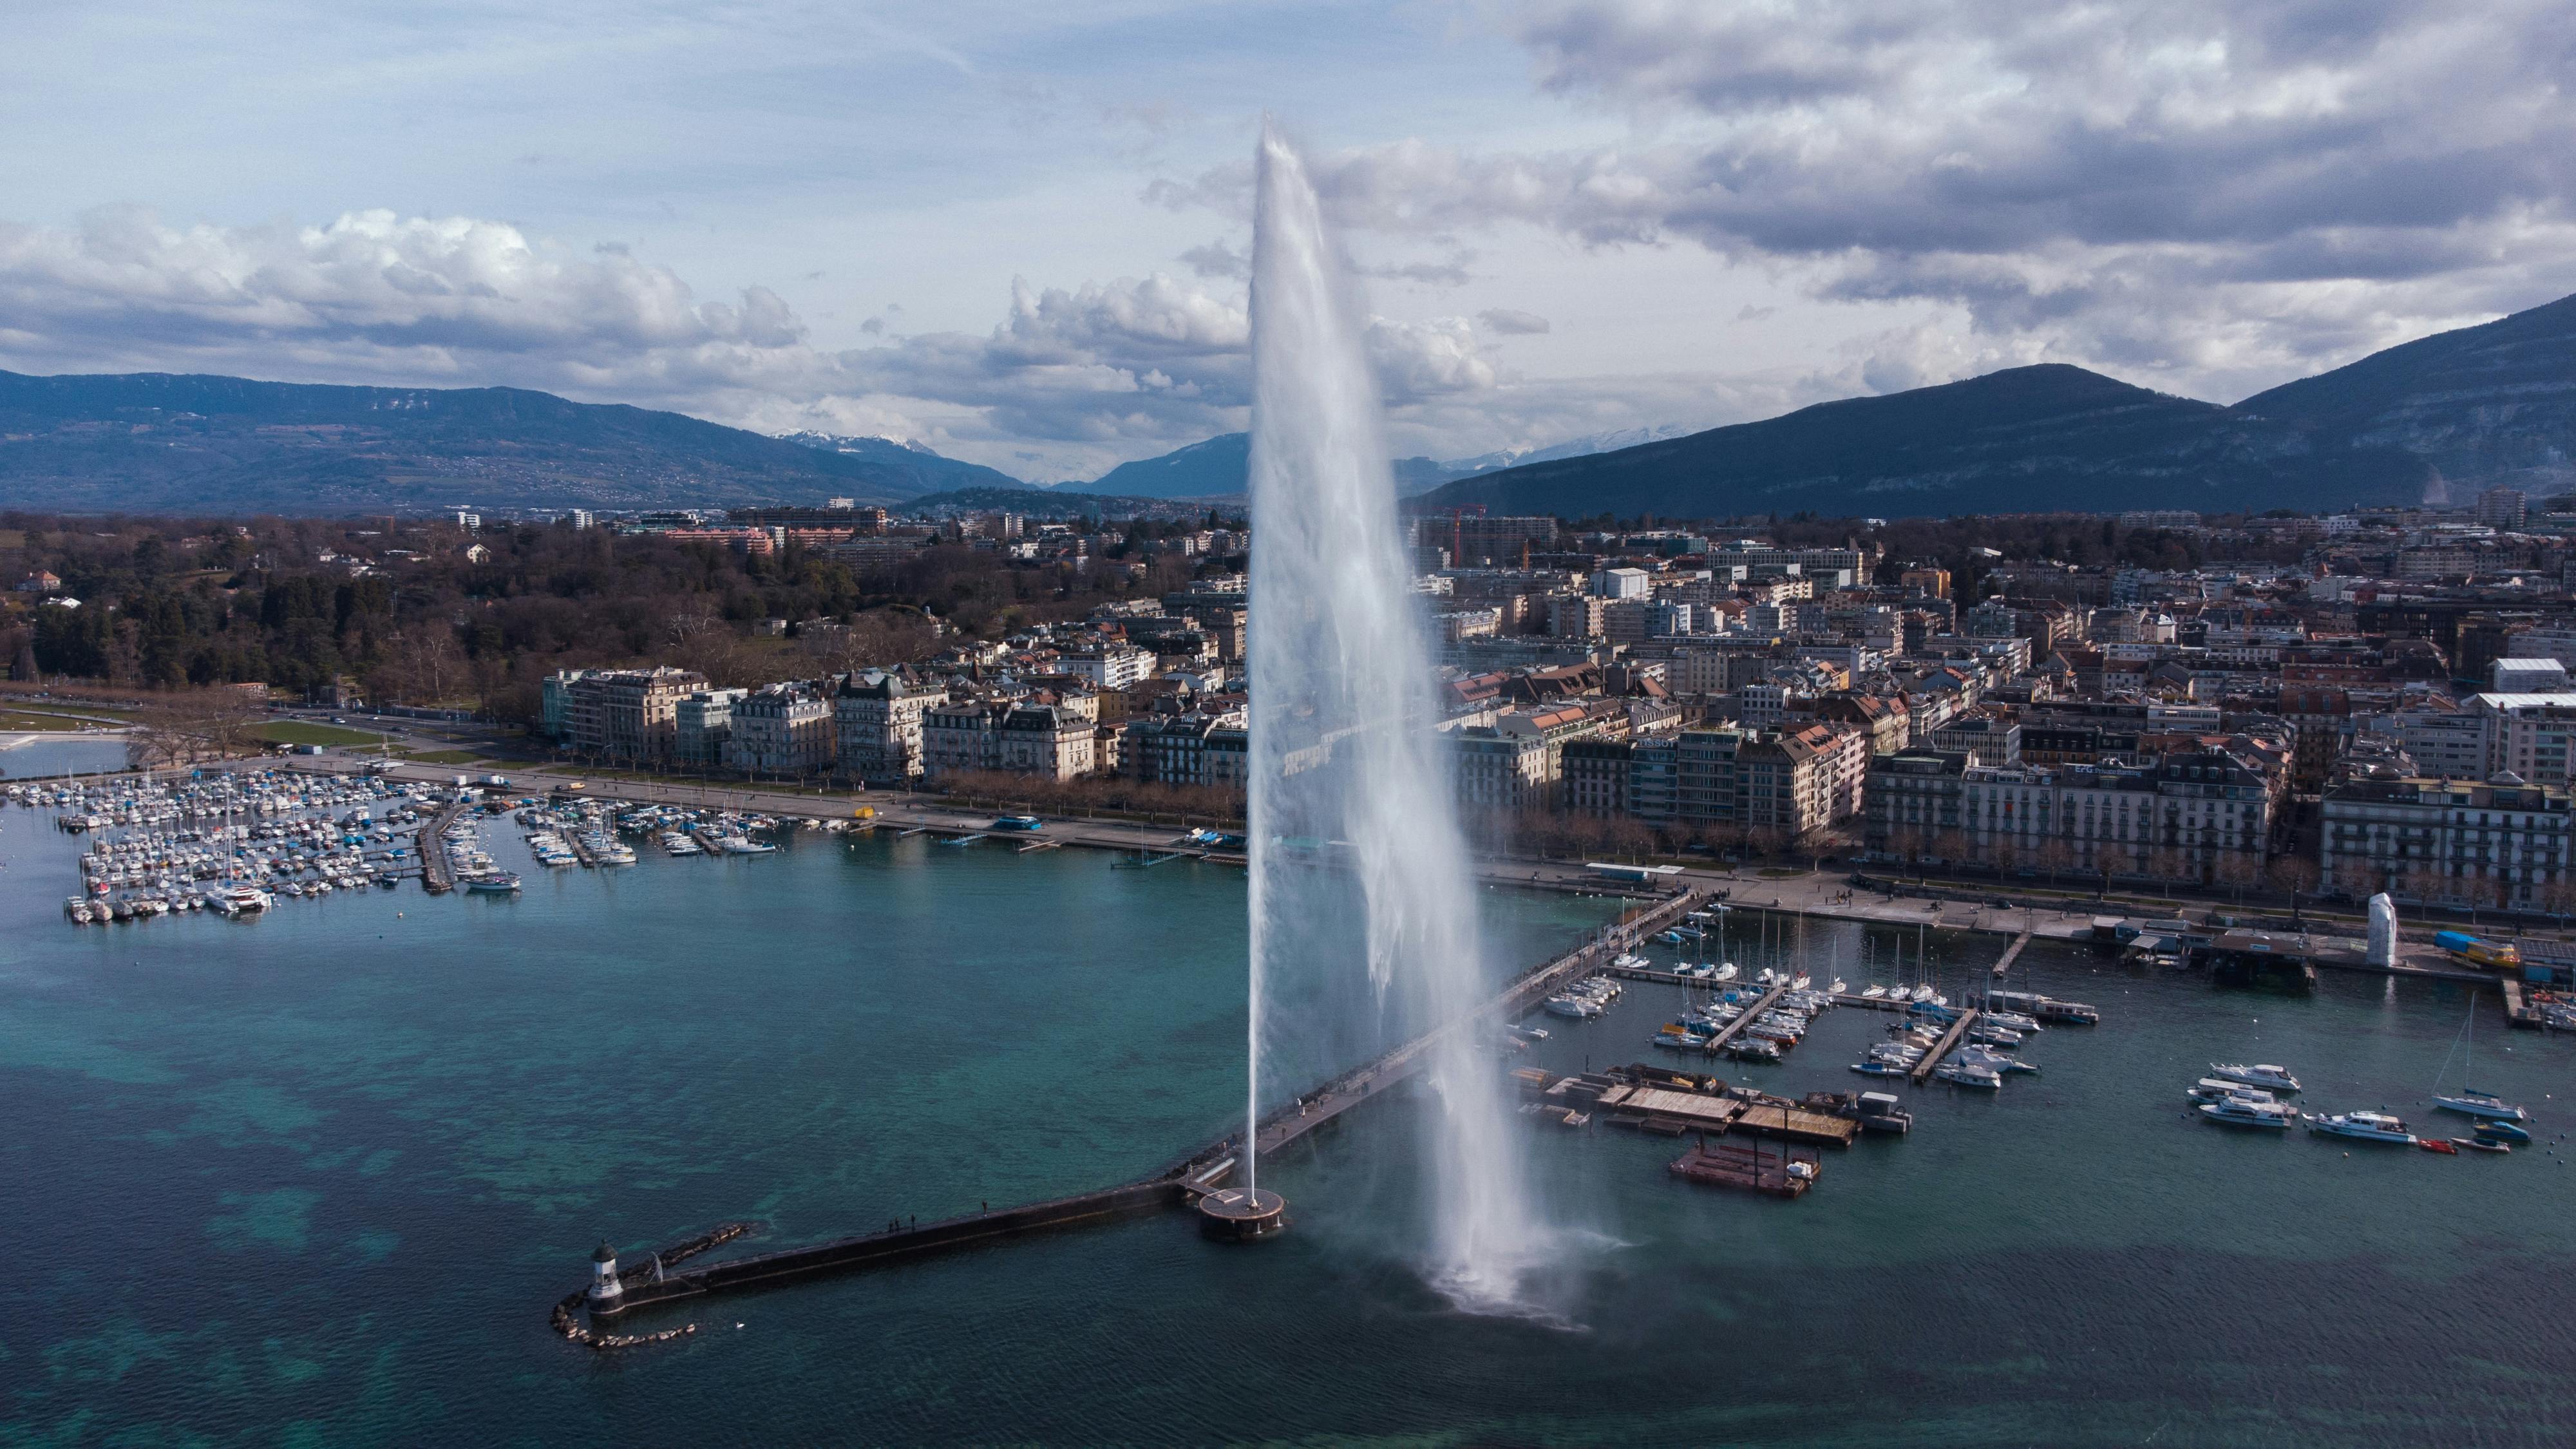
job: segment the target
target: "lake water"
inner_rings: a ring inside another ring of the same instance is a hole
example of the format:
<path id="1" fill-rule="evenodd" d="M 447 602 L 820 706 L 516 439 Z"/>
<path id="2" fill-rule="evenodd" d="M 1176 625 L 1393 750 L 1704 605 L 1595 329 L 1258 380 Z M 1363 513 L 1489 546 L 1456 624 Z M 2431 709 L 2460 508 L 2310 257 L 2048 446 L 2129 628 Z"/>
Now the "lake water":
<path id="1" fill-rule="evenodd" d="M 1916 1132 L 1827 1155 L 1818 1190 L 1791 1204 L 1674 1183 L 1670 1140 L 1533 1127 L 1536 1172 L 1569 1231 L 1544 1320 L 1461 1317 L 1405 1269 L 1407 1103 L 1368 1113 L 1263 1173 L 1291 1201 L 1296 1230 L 1253 1249 L 1204 1244 L 1178 1215 L 634 1317 L 636 1329 L 699 1321 L 694 1339 L 615 1355 L 568 1347 L 544 1323 L 603 1235 L 635 1249 L 750 1217 L 773 1246 L 1124 1180 L 1225 1128 L 1241 1088 L 1243 883 L 1239 872 L 1189 863 L 1120 871 L 1100 854 L 802 836 L 780 855 L 529 875 L 522 898 L 426 898 L 415 889 L 285 903 L 256 923 L 190 918 L 75 930 L 60 919 L 79 839 L 0 810 L 0 1207 L 18 1240 L 0 1314 L 0 1443 L 1199 1443 L 1251 1439 L 1404 1444 L 2564 1444 L 2576 1435 L 2564 1228 L 2576 1187 L 2559 1135 L 2571 1045 L 2479 1021 L 2478 1084 L 2531 1101 L 2549 1145 L 2499 1159 L 2250 1137 L 2187 1120 L 2181 1091 L 2215 1057 L 2289 1062 L 2319 1108 L 2387 1106 L 2432 1129 L 2423 1098 L 2468 1009 L 2460 988 L 2334 978 L 2308 999 L 2214 990 L 2197 976 L 2120 971 L 2076 952 L 2033 953 L 2031 985 L 2103 1007 L 2102 1028 L 2050 1030 L 2023 1053 L 2045 1069 L 1992 1095 L 1907 1090 Z M 1634 985 L 1603 1021 L 1552 1029 L 1532 1058 L 1567 1068 L 1639 1060 L 1681 993 Z M 1490 892 L 1496 955 L 1535 962 L 1602 919 L 1603 901 Z M 1726 1068 L 1777 1091 L 1857 1085 L 1846 1066 L 1887 1019 L 1838 1011 L 1780 1068 Z M 1816 925 L 1773 948 L 1859 982 L 1914 935 Z M 1956 981 L 1995 938 L 1929 938 Z"/>
<path id="2" fill-rule="evenodd" d="M 125 769 L 126 762 L 122 738 L 71 733 L 13 733 L 0 731 L 0 778 L 17 780 Z"/>

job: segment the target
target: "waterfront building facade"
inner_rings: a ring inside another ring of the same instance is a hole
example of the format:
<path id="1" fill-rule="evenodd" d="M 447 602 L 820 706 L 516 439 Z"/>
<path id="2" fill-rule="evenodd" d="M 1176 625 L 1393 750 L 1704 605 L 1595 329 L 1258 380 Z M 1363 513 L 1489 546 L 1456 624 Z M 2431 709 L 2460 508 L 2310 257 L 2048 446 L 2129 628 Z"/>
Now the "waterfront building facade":
<path id="1" fill-rule="evenodd" d="M 770 684 L 734 700 L 723 760 L 729 769 L 799 777 L 826 773 L 834 766 L 837 750 L 832 704 L 814 685 L 802 682 Z"/>
<path id="2" fill-rule="evenodd" d="M 2507 906 L 2563 912 L 2576 902 L 2571 890 L 2569 792 L 2563 786 L 2530 784 L 2507 772 L 2486 783 L 2426 778 L 2353 779 L 2329 788 L 2323 797 L 2321 867 L 2325 888 L 2359 897 L 2381 891 L 2416 900 L 2462 905 Z"/>
<path id="3" fill-rule="evenodd" d="M 840 772 L 871 786 L 907 786 L 924 774 L 923 720 L 938 694 L 909 684 L 892 671 L 872 670 L 848 676 L 833 698 Z"/>
<path id="4" fill-rule="evenodd" d="M 676 745 L 678 702 L 707 683 L 696 671 L 664 666 L 651 669 L 592 671 L 568 682 L 563 703 L 567 744 L 575 750 L 614 761 L 655 765 L 670 760 Z"/>

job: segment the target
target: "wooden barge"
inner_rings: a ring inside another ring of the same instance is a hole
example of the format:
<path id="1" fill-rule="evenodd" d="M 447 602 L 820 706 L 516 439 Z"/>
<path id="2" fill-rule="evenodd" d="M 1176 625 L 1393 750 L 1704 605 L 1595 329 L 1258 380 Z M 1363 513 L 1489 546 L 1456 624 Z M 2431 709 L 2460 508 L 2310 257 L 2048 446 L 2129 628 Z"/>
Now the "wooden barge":
<path id="1" fill-rule="evenodd" d="M 1755 1191 L 1786 1198 L 1796 1198 L 1812 1187 L 1821 1168 L 1816 1162 L 1766 1150 L 1758 1145 L 1701 1142 L 1669 1165 L 1669 1172 L 1691 1182 Z"/>

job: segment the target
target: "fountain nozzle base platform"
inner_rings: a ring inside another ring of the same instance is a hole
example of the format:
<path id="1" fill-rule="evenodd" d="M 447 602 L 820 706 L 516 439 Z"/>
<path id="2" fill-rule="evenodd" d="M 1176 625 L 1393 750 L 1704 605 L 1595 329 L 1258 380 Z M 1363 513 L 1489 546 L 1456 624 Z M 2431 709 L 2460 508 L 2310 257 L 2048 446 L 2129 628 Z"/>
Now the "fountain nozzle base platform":
<path id="1" fill-rule="evenodd" d="M 1283 1199 L 1270 1191 L 1223 1188 L 1202 1195 L 1197 1205 L 1202 1233 L 1213 1240 L 1239 1242 L 1255 1241 L 1278 1235 L 1288 1226 Z"/>

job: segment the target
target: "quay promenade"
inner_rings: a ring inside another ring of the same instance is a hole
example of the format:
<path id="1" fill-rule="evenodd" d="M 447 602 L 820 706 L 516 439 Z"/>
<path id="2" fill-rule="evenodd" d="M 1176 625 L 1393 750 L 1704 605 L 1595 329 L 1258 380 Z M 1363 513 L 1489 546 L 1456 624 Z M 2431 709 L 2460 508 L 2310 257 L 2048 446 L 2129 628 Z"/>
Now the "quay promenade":
<path id="1" fill-rule="evenodd" d="M 1881 925 L 1916 926 L 2067 943 L 2090 943 L 2097 916 L 2139 921 L 2171 918 L 2182 902 L 1980 893 L 1958 884 L 1908 885 L 1903 895 L 1853 885 L 1848 871 L 1684 866 L 1661 882 L 1668 887 L 1686 886 L 1738 908 Z M 513 787 L 536 793 L 578 783 L 586 796 L 607 799 L 849 822 L 860 808 L 875 812 L 861 828 L 965 837 L 987 832 L 994 812 L 964 809 L 940 797 L 906 793 L 820 793 L 600 775 L 555 765 L 512 770 Z M 2300 958 L 2320 967 L 2440 980 L 2487 981 L 2430 943 L 2431 930 L 2417 927 L 2418 940 L 2403 940 L 2395 966 L 2373 965 L 2351 946 L 2362 929 L 2357 919 L 2312 912 L 2316 954 Z M 1242 857 L 1176 841 L 1177 825 L 1057 816 L 1048 818 L 1044 839 L 1052 844 L 1119 851 L 1158 861 L 1186 857 L 1240 865 Z M 1584 862 L 1538 861 L 1486 856 L 1478 858 L 1478 877 L 1487 883 L 1612 895 L 1649 895 L 1645 888 L 1595 873 Z M 452 768 L 398 763 L 391 775 L 406 782 L 447 783 L 460 773 Z M 320 771 L 346 770 L 349 760 L 298 756 L 293 767 Z M 2019 957 L 2015 949 L 1998 968 Z"/>

